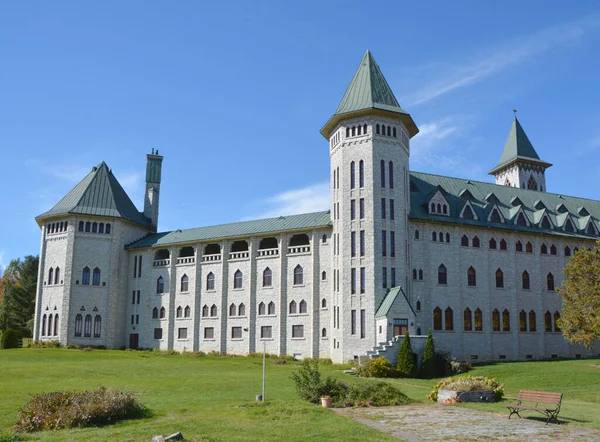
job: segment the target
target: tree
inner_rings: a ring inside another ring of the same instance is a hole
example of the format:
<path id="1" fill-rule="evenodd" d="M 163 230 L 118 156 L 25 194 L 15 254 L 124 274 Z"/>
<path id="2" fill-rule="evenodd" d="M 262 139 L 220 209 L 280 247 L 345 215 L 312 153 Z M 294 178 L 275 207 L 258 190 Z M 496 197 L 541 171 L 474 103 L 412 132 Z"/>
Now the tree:
<path id="1" fill-rule="evenodd" d="M 581 249 L 573 256 L 564 268 L 565 280 L 557 290 L 563 299 L 563 304 L 561 316 L 557 324 L 562 330 L 564 337 L 571 343 L 583 344 L 586 348 L 591 349 L 596 339 L 600 338 L 600 241 L 597 241 L 596 246 L 591 250 Z"/>
<path id="2" fill-rule="evenodd" d="M 420 378 L 430 379 L 436 376 L 436 360 L 435 349 L 432 334 L 430 329 L 428 333 L 428 337 L 425 346 L 423 358 L 421 365 L 420 372 Z"/>
<path id="3" fill-rule="evenodd" d="M 417 371 L 417 367 L 415 361 L 415 356 L 412 350 L 408 330 L 405 335 L 404 341 L 401 346 L 399 350 L 398 360 L 396 368 L 400 375 L 404 377 L 416 377 Z"/>
<path id="4" fill-rule="evenodd" d="M 31 320 L 34 315 L 37 286 L 37 276 L 39 264 L 39 257 L 27 256 L 22 261 L 19 259 L 12 260 L 6 268 L 3 276 L 0 280 L 0 285 L 2 293 L 2 298 L 0 301 L 0 329 L 4 330 L 8 328 L 13 328 L 26 333 L 31 334 Z"/>

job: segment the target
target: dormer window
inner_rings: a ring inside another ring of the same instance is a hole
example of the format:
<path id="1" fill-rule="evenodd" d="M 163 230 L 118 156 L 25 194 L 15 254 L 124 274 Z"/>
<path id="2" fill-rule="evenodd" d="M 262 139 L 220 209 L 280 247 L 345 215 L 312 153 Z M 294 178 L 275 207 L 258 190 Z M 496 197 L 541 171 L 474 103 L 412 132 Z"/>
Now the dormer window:
<path id="1" fill-rule="evenodd" d="M 574 228 L 573 224 L 570 219 L 571 218 L 567 218 L 566 222 L 565 223 L 564 230 L 567 232 L 573 233 L 574 232 Z"/>
<path id="2" fill-rule="evenodd" d="M 473 211 L 470 205 L 466 205 L 463 210 L 462 217 L 463 219 L 472 220 L 475 218 L 474 215 Z"/>
<path id="3" fill-rule="evenodd" d="M 586 234 L 591 235 L 597 235 L 597 231 L 591 219 L 587 226 L 586 230 Z"/>
<path id="4" fill-rule="evenodd" d="M 490 217 L 490 221 L 496 223 L 501 223 L 502 221 L 499 213 L 497 209 L 493 209 L 493 210 Z"/>
<path id="5" fill-rule="evenodd" d="M 551 224 L 548 217 L 546 216 L 544 216 L 541 223 L 541 227 L 545 229 L 551 229 Z"/>
<path id="6" fill-rule="evenodd" d="M 429 206 L 429 213 L 439 215 L 449 215 L 449 209 L 448 204 L 441 192 L 437 192 L 432 198 L 429 203 L 428 208 Z"/>
<path id="7" fill-rule="evenodd" d="M 521 211 L 516 218 L 516 222 L 515 224 L 519 226 L 527 226 L 527 222 L 525 217 L 523 213 Z"/>

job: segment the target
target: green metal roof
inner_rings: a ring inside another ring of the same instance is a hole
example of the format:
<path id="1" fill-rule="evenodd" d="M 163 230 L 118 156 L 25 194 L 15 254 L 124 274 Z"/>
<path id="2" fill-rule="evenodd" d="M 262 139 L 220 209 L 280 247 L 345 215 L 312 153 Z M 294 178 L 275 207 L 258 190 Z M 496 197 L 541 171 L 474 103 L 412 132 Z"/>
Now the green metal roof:
<path id="1" fill-rule="evenodd" d="M 278 232 L 306 230 L 331 226 L 331 218 L 330 211 L 311 213 L 248 221 L 174 231 L 152 234 L 128 245 L 126 249 L 132 249 L 171 245 L 181 243 L 189 243 L 214 240 L 226 238 L 251 236 L 256 235 L 263 235 Z"/>
<path id="2" fill-rule="evenodd" d="M 102 216 L 125 219 L 146 228 L 151 228 L 150 221 L 141 213 L 137 209 L 103 160 L 98 166 L 93 167 L 90 173 L 85 177 L 50 210 L 35 218 L 39 222 L 47 217 L 71 214 L 78 214 Z"/>
<path id="3" fill-rule="evenodd" d="M 376 318 L 381 317 L 386 317 L 390 309 L 399 295 L 403 296 L 406 300 L 406 304 L 412 309 L 412 307 L 409 302 L 401 286 L 397 286 L 389 290 L 384 299 L 377 310 L 375 316 Z M 415 314 L 414 309 L 412 314 Z"/>
<path id="4" fill-rule="evenodd" d="M 498 164 L 490 173 L 491 174 L 513 162 L 519 159 L 531 162 L 539 163 L 549 167 L 552 165 L 541 160 L 518 120 L 515 116 L 501 157 Z"/>
<path id="5" fill-rule="evenodd" d="M 411 137 L 417 134 L 418 130 L 408 112 L 401 108 L 391 89 L 369 50 L 367 50 L 343 97 L 334 114 L 320 132 L 327 138 L 337 122 L 343 118 L 348 118 L 365 111 L 377 111 L 395 114 L 402 117 Z"/>
<path id="6" fill-rule="evenodd" d="M 598 238 L 584 232 L 590 219 L 598 232 L 600 225 L 600 201 L 592 200 L 488 183 L 416 172 L 410 172 L 411 186 L 411 219 L 503 229 L 515 231 L 532 232 L 584 238 Z M 442 191 L 450 206 L 449 216 L 429 214 L 428 202 L 438 191 Z M 459 215 L 467 201 L 459 196 L 466 188 L 473 197 L 469 201 L 478 220 L 460 219 Z M 487 222 L 493 207 L 497 207 L 506 223 Z M 515 224 L 517 214 L 522 211 L 531 225 L 527 226 L 519 226 Z M 538 226 L 546 214 L 553 225 L 555 229 L 544 229 Z M 561 230 L 570 216 L 575 226 L 575 232 L 566 232 Z M 579 216 L 578 213 L 583 207 L 588 216 Z M 561 213 L 558 208 L 566 208 L 568 212 Z M 492 193 L 496 198 L 489 198 Z"/>

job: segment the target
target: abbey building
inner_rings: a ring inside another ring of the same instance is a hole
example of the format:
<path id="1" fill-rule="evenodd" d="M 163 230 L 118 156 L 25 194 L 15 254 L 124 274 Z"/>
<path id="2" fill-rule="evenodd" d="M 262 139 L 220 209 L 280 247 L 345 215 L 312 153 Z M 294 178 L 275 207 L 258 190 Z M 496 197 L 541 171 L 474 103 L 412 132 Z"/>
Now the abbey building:
<path id="1" fill-rule="evenodd" d="M 34 337 L 40 340 L 59 340 L 62 344 L 103 345 L 110 348 L 153 348 L 243 354 L 258 351 L 302 357 L 329 357 L 338 362 L 367 355 L 383 354 L 393 359 L 394 337 L 408 332 L 419 337 L 432 329 L 438 349 L 447 349 L 459 358 L 469 360 L 527 360 L 593 354 L 580 347 L 567 344 L 557 324 L 561 310 L 561 299 L 554 290 L 561 284 L 563 266 L 578 249 L 592 247 L 600 232 L 600 202 L 548 193 L 544 175 L 551 164 L 540 159 L 516 117 L 497 166 L 491 170 L 495 184 L 409 171 L 410 140 L 419 130 L 409 113 L 402 109 L 368 50 L 338 107 L 320 132 L 329 141 L 331 205 L 330 211 L 157 233 L 162 157 L 157 152 L 147 155 L 146 184 L 143 213 L 139 211 L 103 161 L 50 210 L 35 218 L 42 229 Z"/>

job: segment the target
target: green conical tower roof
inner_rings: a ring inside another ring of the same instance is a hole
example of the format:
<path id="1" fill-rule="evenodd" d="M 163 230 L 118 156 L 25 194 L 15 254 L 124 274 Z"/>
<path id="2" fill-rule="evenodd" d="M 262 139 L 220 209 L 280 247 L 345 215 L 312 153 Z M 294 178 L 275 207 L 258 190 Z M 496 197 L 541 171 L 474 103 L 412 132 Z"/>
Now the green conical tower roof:
<path id="1" fill-rule="evenodd" d="M 541 160 L 518 120 L 515 115 L 501 158 L 497 166 L 488 173 L 493 174 L 515 162 L 520 161 L 528 163 L 535 163 L 549 168 L 551 164 Z"/>
<path id="2" fill-rule="evenodd" d="M 341 119 L 354 117 L 367 113 L 375 113 L 395 117 L 403 121 L 408 130 L 411 137 L 417 134 L 418 130 L 409 113 L 401 108 L 380 69 L 369 50 L 367 50 L 343 97 L 334 114 L 320 132 L 328 139 L 331 131 Z"/>
<path id="3" fill-rule="evenodd" d="M 50 210 L 36 217 L 39 224 L 46 218 L 71 214 L 93 215 L 124 219 L 147 228 L 151 227 L 150 220 L 140 213 L 104 161 L 97 166 L 93 167 L 90 173 L 85 177 Z"/>

